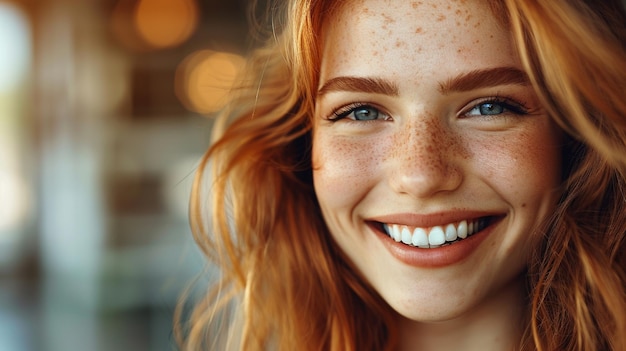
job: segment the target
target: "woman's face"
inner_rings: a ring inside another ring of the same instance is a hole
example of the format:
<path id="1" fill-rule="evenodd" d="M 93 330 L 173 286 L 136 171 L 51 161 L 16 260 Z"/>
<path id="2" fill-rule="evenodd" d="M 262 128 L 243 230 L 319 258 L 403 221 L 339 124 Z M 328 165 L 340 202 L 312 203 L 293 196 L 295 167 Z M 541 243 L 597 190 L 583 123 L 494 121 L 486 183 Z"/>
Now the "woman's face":
<path id="1" fill-rule="evenodd" d="M 560 175 L 560 133 L 543 111 L 523 71 L 507 30 L 486 3 L 477 1 L 397 1 L 364 0 L 350 2 L 326 21 L 324 33 L 320 83 L 316 103 L 313 143 L 314 186 L 324 218 L 335 240 L 362 275 L 398 313 L 413 320 L 424 321 L 448 320 L 471 312 L 519 284 L 530 252 L 537 242 L 536 226 L 554 209 Z"/>

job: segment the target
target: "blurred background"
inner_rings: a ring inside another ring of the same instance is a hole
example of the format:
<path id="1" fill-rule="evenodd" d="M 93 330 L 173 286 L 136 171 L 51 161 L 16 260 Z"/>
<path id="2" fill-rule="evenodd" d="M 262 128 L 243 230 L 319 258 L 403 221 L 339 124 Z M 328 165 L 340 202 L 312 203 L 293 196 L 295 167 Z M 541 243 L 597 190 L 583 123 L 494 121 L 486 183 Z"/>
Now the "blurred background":
<path id="1" fill-rule="evenodd" d="M 187 217 L 188 197 L 196 163 L 208 145 L 214 111 L 219 108 L 231 80 L 244 61 L 248 47 L 247 0 L 0 0 L 0 351 L 45 350 L 176 350 L 172 332 L 173 311 L 180 295 L 190 281 L 204 270 L 205 262 L 191 239 Z"/>

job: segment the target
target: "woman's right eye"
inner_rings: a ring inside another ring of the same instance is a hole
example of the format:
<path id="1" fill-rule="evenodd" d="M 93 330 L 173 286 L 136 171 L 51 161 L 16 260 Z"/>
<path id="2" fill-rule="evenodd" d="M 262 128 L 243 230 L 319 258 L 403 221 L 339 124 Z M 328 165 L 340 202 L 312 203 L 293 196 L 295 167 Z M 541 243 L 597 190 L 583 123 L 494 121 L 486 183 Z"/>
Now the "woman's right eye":
<path id="1" fill-rule="evenodd" d="M 375 107 L 367 104 L 353 104 L 341 108 L 333 113 L 330 120 L 338 120 L 346 118 L 356 121 L 371 121 L 381 119 L 387 119 L 390 117 L 385 114 Z"/>

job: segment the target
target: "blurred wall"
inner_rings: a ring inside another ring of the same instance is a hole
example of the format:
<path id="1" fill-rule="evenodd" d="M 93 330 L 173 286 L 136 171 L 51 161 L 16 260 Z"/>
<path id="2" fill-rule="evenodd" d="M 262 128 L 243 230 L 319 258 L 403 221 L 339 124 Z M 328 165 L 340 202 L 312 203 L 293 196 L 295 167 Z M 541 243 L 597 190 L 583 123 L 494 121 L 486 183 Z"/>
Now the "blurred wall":
<path id="1" fill-rule="evenodd" d="M 0 350 L 175 350 L 171 329 L 173 309 L 184 287 L 204 269 L 204 261 L 191 240 L 186 213 L 189 190 L 196 163 L 208 145 L 213 113 L 218 109 L 231 80 L 244 61 L 247 46 L 246 1 L 181 0 L 0 0 L 0 181 Z"/>

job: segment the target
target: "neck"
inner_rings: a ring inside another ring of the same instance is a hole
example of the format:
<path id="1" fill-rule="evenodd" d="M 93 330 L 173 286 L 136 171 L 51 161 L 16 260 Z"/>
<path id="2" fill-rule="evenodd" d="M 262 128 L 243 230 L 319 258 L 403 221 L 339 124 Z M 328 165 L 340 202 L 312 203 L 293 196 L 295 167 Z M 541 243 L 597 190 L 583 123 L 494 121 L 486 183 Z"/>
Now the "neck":
<path id="1" fill-rule="evenodd" d="M 411 351 L 415 350 L 426 351 L 436 350 L 491 351 L 512 351 L 518 349 L 524 328 L 524 314 L 526 303 L 523 278 L 516 281 L 503 288 L 496 296 L 489 297 L 480 305 L 460 316 L 451 320 L 432 322 L 416 322 L 399 316 L 399 351 Z"/>

